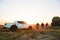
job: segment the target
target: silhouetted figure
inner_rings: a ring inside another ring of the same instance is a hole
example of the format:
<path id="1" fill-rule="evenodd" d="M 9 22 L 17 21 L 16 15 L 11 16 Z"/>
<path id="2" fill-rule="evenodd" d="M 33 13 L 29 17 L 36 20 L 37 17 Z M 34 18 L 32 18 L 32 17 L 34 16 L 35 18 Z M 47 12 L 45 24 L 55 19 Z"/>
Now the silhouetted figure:
<path id="1" fill-rule="evenodd" d="M 39 25 L 39 23 L 35 24 L 38 25 Z"/>
<path id="2" fill-rule="evenodd" d="M 45 26 L 47 30 L 49 24 L 47 22 L 45 25 Z"/>
<path id="3" fill-rule="evenodd" d="M 37 23 L 36 26 L 37 29 L 39 29 L 39 23 Z"/>
<path id="4" fill-rule="evenodd" d="M 44 28 L 44 23 L 41 23 L 41 27 Z"/>

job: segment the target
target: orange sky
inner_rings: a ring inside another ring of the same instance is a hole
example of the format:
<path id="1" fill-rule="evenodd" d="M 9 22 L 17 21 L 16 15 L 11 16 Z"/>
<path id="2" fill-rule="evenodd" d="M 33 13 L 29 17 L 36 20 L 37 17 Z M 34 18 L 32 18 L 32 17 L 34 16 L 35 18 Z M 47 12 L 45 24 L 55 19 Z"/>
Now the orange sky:
<path id="1" fill-rule="evenodd" d="M 19 21 L 23 20 L 21 21 L 25 21 L 30 24 L 33 24 L 38 22 L 39 23 L 43 23 L 41 22 L 47 23 L 45 22 L 51 23 L 52 18 L 55 16 L 60 16 L 60 1 L 58 0 L 0 0 L 0 24 L 4 24 L 6 22 L 10 22 Z"/>

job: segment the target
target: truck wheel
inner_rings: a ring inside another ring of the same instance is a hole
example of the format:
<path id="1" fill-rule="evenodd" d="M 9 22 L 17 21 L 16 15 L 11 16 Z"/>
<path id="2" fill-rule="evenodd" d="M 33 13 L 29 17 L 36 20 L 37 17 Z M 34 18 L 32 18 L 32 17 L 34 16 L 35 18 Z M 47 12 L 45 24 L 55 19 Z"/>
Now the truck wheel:
<path id="1" fill-rule="evenodd" d="M 16 29 L 18 29 L 16 25 L 12 25 L 10 29 L 10 30 L 14 32 L 18 30 Z"/>

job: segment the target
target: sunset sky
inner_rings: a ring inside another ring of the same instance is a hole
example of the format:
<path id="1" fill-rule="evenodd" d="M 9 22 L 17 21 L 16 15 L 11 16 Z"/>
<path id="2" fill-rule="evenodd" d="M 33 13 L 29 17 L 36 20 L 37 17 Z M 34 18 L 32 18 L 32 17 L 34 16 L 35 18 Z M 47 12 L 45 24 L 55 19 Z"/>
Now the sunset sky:
<path id="1" fill-rule="evenodd" d="M 0 0 L 0 24 L 4 24 L 6 22 L 12 22 L 20 20 L 21 22 L 21 20 L 24 21 L 25 21 L 30 24 L 37 23 L 37 22 L 40 23 L 44 22 L 45 24 L 46 22 L 50 23 L 53 17 L 56 16 L 60 16 L 60 0 Z"/>

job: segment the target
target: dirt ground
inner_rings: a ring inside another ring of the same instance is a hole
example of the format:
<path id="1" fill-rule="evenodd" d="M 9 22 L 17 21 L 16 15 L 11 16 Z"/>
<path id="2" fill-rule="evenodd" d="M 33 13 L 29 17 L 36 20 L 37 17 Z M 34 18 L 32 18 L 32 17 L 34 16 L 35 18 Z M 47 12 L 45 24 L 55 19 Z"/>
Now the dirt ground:
<path id="1" fill-rule="evenodd" d="M 19 30 L 16 32 L 12 32 L 8 29 L 1 29 L 0 27 L 0 40 L 60 40 L 60 30 L 54 31 L 55 30 L 51 31 L 45 30 L 47 31 L 45 31 L 41 29 L 40 31 L 32 30 Z M 41 30 L 42 30 L 42 31 L 41 32 Z"/>
<path id="2" fill-rule="evenodd" d="M 0 40 L 59 40 L 58 36 L 53 32 L 39 32 L 31 30 L 23 30 L 15 32 L 11 32 L 10 30 L 8 31 L 1 32 L 0 30 Z M 60 33 L 59 36 L 60 38 Z M 54 34 L 56 35 L 53 35 Z"/>

